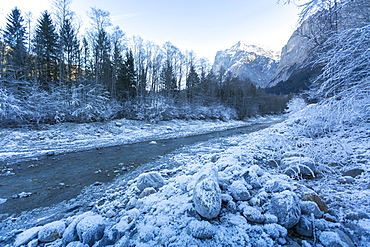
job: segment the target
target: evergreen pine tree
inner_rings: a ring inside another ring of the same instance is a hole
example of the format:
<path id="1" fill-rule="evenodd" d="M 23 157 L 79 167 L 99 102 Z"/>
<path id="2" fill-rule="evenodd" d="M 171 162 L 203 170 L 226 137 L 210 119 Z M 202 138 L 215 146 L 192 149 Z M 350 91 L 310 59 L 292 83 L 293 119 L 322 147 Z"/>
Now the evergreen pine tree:
<path id="1" fill-rule="evenodd" d="M 76 65 L 78 56 L 79 48 L 79 42 L 75 33 L 72 26 L 71 22 L 68 18 L 64 23 L 61 31 L 60 38 L 60 43 L 61 41 L 60 47 L 63 47 L 64 55 L 65 61 L 67 69 L 66 70 L 62 70 L 61 73 L 66 73 L 60 76 L 68 81 L 72 80 L 74 76 L 72 73 L 73 71 L 72 67 Z"/>
<path id="2" fill-rule="evenodd" d="M 195 87 L 197 87 L 200 83 L 200 79 L 193 65 L 191 63 L 190 68 L 188 75 L 186 79 L 187 91 L 187 95 L 189 102 L 193 102 L 192 101 L 195 95 Z"/>
<path id="3" fill-rule="evenodd" d="M 38 22 L 38 25 L 36 29 L 36 35 L 34 41 L 34 50 L 36 57 L 36 63 L 37 79 L 41 82 L 43 82 L 45 87 L 47 81 L 54 81 L 58 79 L 57 70 L 57 35 L 49 13 L 46 10 L 42 15 Z"/>
<path id="4" fill-rule="evenodd" d="M 100 30 L 95 41 L 94 48 L 94 64 L 95 78 L 97 83 L 101 83 L 105 84 L 109 89 L 111 85 L 107 85 L 111 82 L 112 66 L 110 58 L 111 46 L 110 41 L 109 41 L 107 32 L 103 29 L 100 29 Z"/>
<path id="5" fill-rule="evenodd" d="M 170 61 L 168 60 L 167 59 L 164 68 L 162 69 L 161 76 L 161 80 L 163 84 L 165 92 L 169 95 L 167 96 L 173 96 L 174 93 L 177 89 L 176 77 L 175 76 L 173 67 Z"/>
<path id="6" fill-rule="evenodd" d="M 123 99 L 132 99 L 136 97 L 137 95 L 137 90 L 136 86 L 137 82 L 137 74 L 135 70 L 135 67 L 133 54 L 131 50 L 126 53 L 126 58 L 124 63 L 122 64 L 117 83 L 117 90 L 118 98 Z"/>
<path id="7" fill-rule="evenodd" d="M 24 20 L 22 16 L 21 17 L 21 12 L 18 8 L 14 8 L 7 18 L 7 22 L 6 27 L 3 33 L 4 37 L 4 41 L 6 45 L 10 47 L 6 55 L 6 59 L 8 64 L 11 68 L 17 74 L 24 74 L 25 70 L 24 66 L 26 65 L 26 58 L 27 56 L 25 44 L 26 34 L 26 29 L 22 24 Z"/>

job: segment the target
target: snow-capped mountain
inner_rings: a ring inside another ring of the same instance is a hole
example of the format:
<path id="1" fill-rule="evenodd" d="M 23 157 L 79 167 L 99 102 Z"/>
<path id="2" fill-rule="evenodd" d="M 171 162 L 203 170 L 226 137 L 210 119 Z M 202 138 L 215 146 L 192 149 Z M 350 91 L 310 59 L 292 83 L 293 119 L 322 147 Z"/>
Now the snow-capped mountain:
<path id="1" fill-rule="evenodd" d="M 265 48 L 254 45 L 248 45 L 240 41 L 230 48 L 216 53 L 213 69 L 214 73 L 218 74 L 222 70 L 224 76 L 238 77 L 241 79 L 245 79 L 249 78 L 256 85 L 263 88 L 268 84 L 274 75 L 278 66 L 279 56 L 277 53 Z"/>

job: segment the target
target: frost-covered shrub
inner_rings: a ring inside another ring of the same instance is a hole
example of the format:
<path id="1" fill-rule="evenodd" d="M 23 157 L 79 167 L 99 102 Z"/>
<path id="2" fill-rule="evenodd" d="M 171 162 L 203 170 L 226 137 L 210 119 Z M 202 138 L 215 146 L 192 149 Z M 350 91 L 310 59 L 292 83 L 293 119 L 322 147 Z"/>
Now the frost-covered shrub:
<path id="1" fill-rule="evenodd" d="M 299 97 L 294 97 L 294 98 L 290 100 L 287 104 L 287 108 L 286 112 L 289 113 L 293 113 L 298 112 L 298 111 L 303 109 L 307 105 L 304 99 L 303 99 Z"/>
<path id="2" fill-rule="evenodd" d="M 22 125 L 27 117 L 30 115 L 30 112 L 20 99 L 19 99 L 11 92 L 5 89 L 0 89 L 0 126 L 5 126 Z"/>
<path id="3" fill-rule="evenodd" d="M 316 94 L 324 96 L 331 96 L 357 86 L 361 88 L 368 88 L 370 83 L 368 79 L 370 75 L 370 24 L 363 27 L 348 29 L 331 36 L 324 44 L 322 48 L 324 52 L 320 56 L 318 63 L 323 66 L 323 72 L 318 78 L 315 83 L 318 88 Z"/>
<path id="4" fill-rule="evenodd" d="M 18 83 L 13 85 L 7 85 L 4 89 L 0 89 L 0 126 L 6 127 L 32 125 L 36 125 L 44 123 L 49 124 L 53 124 L 61 122 L 82 122 L 105 121 L 117 117 L 119 110 L 120 112 L 121 105 L 115 101 L 110 99 L 108 92 L 105 91 L 102 86 L 90 85 L 80 85 L 77 87 L 69 87 L 55 86 L 50 91 L 46 91 L 38 87 L 37 85 L 33 86 L 26 83 Z"/>
<path id="5" fill-rule="evenodd" d="M 149 122 L 167 121 L 175 119 L 199 120 L 212 119 L 217 119 L 225 121 L 238 118 L 235 110 L 216 103 L 214 105 L 206 106 L 199 104 L 188 104 L 176 102 L 176 100 L 172 98 L 167 98 L 160 95 L 155 95 L 143 99 L 139 99 L 135 101 L 129 101 L 124 103 L 124 104 L 121 116 L 129 119 L 151 121 Z"/>

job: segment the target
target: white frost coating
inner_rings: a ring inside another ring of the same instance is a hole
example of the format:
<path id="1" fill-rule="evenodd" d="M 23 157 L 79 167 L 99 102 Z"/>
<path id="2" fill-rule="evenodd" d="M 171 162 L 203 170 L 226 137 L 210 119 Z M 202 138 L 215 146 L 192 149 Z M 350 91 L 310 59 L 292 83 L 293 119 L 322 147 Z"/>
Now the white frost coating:
<path id="1" fill-rule="evenodd" d="M 301 214 L 300 201 L 298 197 L 294 192 L 288 191 L 282 191 L 284 192 L 274 194 L 271 200 L 270 208 L 270 212 L 278 217 L 278 223 L 288 229 L 292 227 L 297 224 L 300 218 Z"/>
<path id="2" fill-rule="evenodd" d="M 86 217 L 79 222 L 76 227 L 77 233 L 79 238 L 82 243 L 87 244 L 90 246 L 103 237 L 103 235 L 105 227 L 105 223 L 106 223 L 103 217 L 99 215 L 95 215 L 97 216 L 90 216 Z"/>
<path id="3" fill-rule="evenodd" d="M 200 177 L 195 186 L 194 191 L 193 199 L 195 210 L 202 216 L 208 219 L 211 219 L 217 217 L 221 209 L 221 191 L 217 179 L 216 171 L 211 169 L 210 174 L 204 174 Z"/>
<path id="4" fill-rule="evenodd" d="M 95 215 L 94 214 L 94 213 L 89 211 L 89 212 L 84 213 L 75 217 L 74 217 L 73 221 L 69 224 L 65 231 L 63 235 L 62 241 L 63 245 L 66 245 L 71 242 L 78 240 L 78 236 L 76 231 L 76 227 L 79 222 L 86 217 Z"/>
<path id="5" fill-rule="evenodd" d="M 325 231 L 319 235 L 319 239 L 322 244 L 326 247 L 336 246 L 345 247 L 349 247 L 348 244 L 342 241 L 338 233 L 335 232 Z"/>
<path id="6" fill-rule="evenodd" d="M 216 230 L 214 226 L 210 223 L 207 221 L 201 221 L 193 220 L 195 221 L 191 221 L 188 226 L 188 234 L 189 234 L 198 239 L 211 239 L 215 234 Z"/>
<path id="7" fill-rule="evenodd" d="M 248 186 L 245 182 L 238 180 L 236 181 L 235 181 L 230 185 L 229 190 L 234 199 L 238 201 L 244 201 L 249 200 L 251 196 L 247 187 Z"/>
<path id="8" fill-rule="evenodd" d="M 39 231 L 42 227 L 41 226 L 39 227 L 35 227 L 27 230 L 18 235 L 15 241 L 14 246 L 14 247 L 18 247 L 22 245 L 26 244 L 37 236 Z"/>
<path id="9" fill-rule="evenodd" d="M 63 221 L 54 221 L 56 222 L 52 222 L 43 226 L 38 233 L 38 238 L 40 242 L 45 242 L 45 243 L 54 241 L 59 238 L 61 238 L 66 228 L 65 222 Z"/>
<path id="10" fill-rule="evenodd" d="M 141 191 L 142 191 L 147 188 L 151 187 L 157 189 L 163 186 L 164 185 L 164 181 L 161 175 L 157 172 L 150 172 L 148 173 L 144 173 L 139 176 L 137 182 L 137 188 Z"/>

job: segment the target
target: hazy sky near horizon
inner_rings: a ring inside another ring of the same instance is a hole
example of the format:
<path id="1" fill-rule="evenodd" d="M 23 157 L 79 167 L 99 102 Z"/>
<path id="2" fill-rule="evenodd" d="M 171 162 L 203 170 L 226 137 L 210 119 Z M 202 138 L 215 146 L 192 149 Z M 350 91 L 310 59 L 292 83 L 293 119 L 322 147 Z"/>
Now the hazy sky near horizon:
<path id="1" fill-rule="evenodd" d="M 161 45 L 169 41 L 183 51 L 192 49 L 198 57 L 207 57 L 212 62 L 217 51 L 226 49 L 240 41 L 249 44 L 268 46 L 275 50 L 279 51 L 286 43 L 296 27 L 299 10 L 295 5 L 278 5 L 275 0 L 231 0 L 227 1 L 215 0 L 107 0 L 72 0 L 71 8 L 82 21 L 84 25 L 81 31 L 89 25 L 89 19 L 86 13 L 92 6 L 110 12 L 112 22 L 114 26 L 118 26 L 129 36 L 136 35 Z M 26 12 L 32 12 L 32 17 L 34 24 L 44 10 L 52 11 L 51 0 L 0 0 L 0 27 L 4 28 L 7 16 L 16 5 L 22 11 L 23 16 Z"/>

